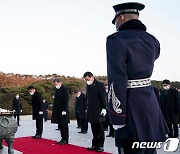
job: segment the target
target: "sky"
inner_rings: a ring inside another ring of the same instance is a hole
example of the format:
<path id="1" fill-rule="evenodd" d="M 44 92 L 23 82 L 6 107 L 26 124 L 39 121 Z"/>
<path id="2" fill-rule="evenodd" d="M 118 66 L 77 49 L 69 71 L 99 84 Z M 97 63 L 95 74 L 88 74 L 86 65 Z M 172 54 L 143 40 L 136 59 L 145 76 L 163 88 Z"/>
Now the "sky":
<path id="1" fill-rule="evenodd" d="M 85 71 L 90 71 L 95 75 L 107 75 L 106 56 L 106 40 L 107 36 L 115 32 L 116 30 L 112 22 L 115 13 L 114 12 L 112 6 L 124 2 L 130 2 L 127 0 L 0 0 L 0 71 L 7 73 L 13 73 L 37 75 L 56 74 L 68 76 L 82 77 Z M 180 10 L 179 8 L 180 4 L 180 0 L 172 0 L 168 1 L 162 0 L 137 0 L 134 2 L 140 2 L 145 4 L 145 9 L 140 12 L 140 19 L 147 27 L 147 31 L 155 36 L 159 41 L 161 45 L 161 56 L 156 60 L 154 70 L 151 79 L 158 80 L 168 79 L 171 81 L 180 81 L 180 74 L 179 70 L 180 62 L 180 47 L 179 43 L 180 37 L 180 22 L 179 18 Z"/>

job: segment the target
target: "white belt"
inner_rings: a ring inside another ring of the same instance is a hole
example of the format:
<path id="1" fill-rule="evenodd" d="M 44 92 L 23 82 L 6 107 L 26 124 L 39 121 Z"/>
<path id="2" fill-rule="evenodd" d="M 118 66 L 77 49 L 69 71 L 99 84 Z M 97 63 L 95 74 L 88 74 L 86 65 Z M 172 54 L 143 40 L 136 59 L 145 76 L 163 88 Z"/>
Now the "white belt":
<path id="1" fill-rule="evenodd" d="M 132 80 L 128 80 L 127 88 L 136 88 L 150 86 L 151 85 L 151 81 L 150 78 L 145 78 L 147 79 L 140 79 Z"/>

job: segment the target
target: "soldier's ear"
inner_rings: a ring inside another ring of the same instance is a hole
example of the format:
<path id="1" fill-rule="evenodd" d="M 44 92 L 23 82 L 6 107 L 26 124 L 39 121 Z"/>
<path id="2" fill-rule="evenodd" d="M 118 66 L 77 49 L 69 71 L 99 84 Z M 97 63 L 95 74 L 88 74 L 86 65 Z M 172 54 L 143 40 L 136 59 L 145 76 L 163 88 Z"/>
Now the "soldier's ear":
<path id="1" fill-rule="evenodd" d="M 120 15 L 121 21 L 124 21 L 125 20 L 125 16 L 124 15 Z"/>

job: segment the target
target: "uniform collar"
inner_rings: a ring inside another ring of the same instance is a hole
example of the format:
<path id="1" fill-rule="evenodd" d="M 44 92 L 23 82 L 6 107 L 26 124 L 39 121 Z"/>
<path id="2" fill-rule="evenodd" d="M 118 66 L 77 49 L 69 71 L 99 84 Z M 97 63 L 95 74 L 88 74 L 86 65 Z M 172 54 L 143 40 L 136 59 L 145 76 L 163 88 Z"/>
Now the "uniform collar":
<path id="1" fill-rule="evenodd" d="M 130 20 L 126 22 L 119 27 L 118 31 L 129 29 L 137 29 L 141 30 L 146 31 L 146 27 L 141 21 L 136 19 L 131 19 L 133 20 Z"/>

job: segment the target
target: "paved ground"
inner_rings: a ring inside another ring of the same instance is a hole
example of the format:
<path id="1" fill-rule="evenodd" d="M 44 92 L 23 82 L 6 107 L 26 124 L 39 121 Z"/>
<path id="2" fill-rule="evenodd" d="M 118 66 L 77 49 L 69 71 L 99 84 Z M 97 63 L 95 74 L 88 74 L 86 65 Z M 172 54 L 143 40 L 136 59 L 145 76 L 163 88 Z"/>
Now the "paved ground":
<path id="1" fill-rule="evenodd" d="M 70 144 L 78 145 L 79 146 L 86 147 L 91 146 L 91 142 L 92 138 L 91 130 L 89 129 L 87 134 L 79 134 L 78 131 L 80 131 L 80 130 L 76 128 L 76 121 L 71 121 L 70 125 L 69 123 L 70 137 L 70 141 L 69 139 Z M 21 116 L 21 120 L 20 122 L 21 126 L 19 127 L 17 132 L 15 136 L 16 138 L 28 136 L 31 136 L 35 134 L 35 121 L 31 120 L 31 116 Z M 59 141 L 60 139 L 60 132 L 56 130 L 57 126 L 56 124 L 51 124 L 50 121 L 48 121 L 44 123 L 44 127 L 43 138 L 51 139 L 52 140 Z M 114 138 L 106 138 L 104 147 L 106 152 L 110 152 L 114 154 L 118 154 L 117 149 L 114 145 Z M 3 150 L 0 150 L 0 154 L 7 154 L 7 149 L 5 146 Z M 162 149 L 158 149 L 158 154 L 165 154 L 168 152 L 164 152 Z M 173 154 L 179 154 L 180 152 L 180 146 L 176 152 L 173 152 Z M 15 150 L 15 154 L 20 154 L 20 152 L 16 151 Z M 105 132 L 106 136 L 108 133 L 109 132 Z"/>

